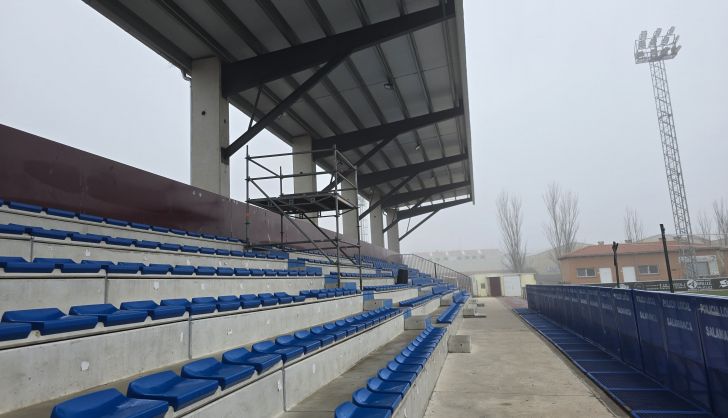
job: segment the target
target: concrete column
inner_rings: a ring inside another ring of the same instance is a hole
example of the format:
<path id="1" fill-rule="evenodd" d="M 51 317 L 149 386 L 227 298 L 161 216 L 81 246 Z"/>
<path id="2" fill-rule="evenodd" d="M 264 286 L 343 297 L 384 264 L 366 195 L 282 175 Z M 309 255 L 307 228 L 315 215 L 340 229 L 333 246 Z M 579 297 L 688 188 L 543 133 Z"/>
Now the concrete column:
<path id="1" fill-rule="evenodd" d="M 229 164 L 222 161 L 221 156 L 221 148 L 229 145 L 228 103 L 221 93 L 221 63 L 216 57 L 193 60 L 190 73 L 191 79 L 191 145 L 190 154 L 191 170 L 190 185 L 228 197 L 230 190 Z"/>
<path id="2" fill-rule="evenodd" d="M 396 224 L 387 231 L 387 238 L 388 244 L 387 248 L 392 251 L 399 253 L 400 252 L 398 224 Z M 388 224 L 392 222 L 392 220 L 396 218 L 396 209 L 391 209 L 386 211 Z"/>
<path id="3" fill-rule="evenodd" d="M 369 213 L 370 223 L 370 229 L 371 243 L 377 246 L 384 247 L 383 217 L 382 208 L 381 206 L 378 206 Z M 377 195 L 374 195 L 370 203 L 375 203 L 380 200 L 381 197 Z"/>
<path id="4" fill-rule="evenodd" d="M 294 154 L 292 163 L 293 165 L 293 172 L 298 174 L 303 173 L 312 173 L 316 172 L 316 165 L 312 154 Z M 301 177 L 294 177 L 294 193 L 311 193 L 317 191 L 317 184 L 315 176 L 303 176 Z M 292 152 L 307 152 L 312 150 L 312 142 L 310 136 L 306 135 L 292 139 Z M 319 223 L 315 213 L 308 214 L 317 225 Z"/>
<path id="5" fill-rule="evenodd" d="M 343 230 L 344 240 L 350 243 L 357 243 L 359 222 L 358 220 L 357 211 L 353 210 L 343 214 Z M 354 205 L 358 205 L 358 193 L 354 190 L 345 190 L 341 192 L 343 198 Z M 343 180 L 339 186 L 344 189 L 350 189 L 354 186 Z"/>

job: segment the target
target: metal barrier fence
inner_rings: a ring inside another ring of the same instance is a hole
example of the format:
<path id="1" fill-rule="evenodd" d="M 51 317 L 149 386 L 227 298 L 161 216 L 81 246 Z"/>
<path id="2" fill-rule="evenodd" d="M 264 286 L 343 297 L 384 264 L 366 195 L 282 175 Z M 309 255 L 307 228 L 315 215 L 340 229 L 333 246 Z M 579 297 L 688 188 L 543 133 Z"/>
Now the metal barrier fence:
<path id="1" fill-rule="evenodd" d="M 728 298 L 689 294 L 677 294 L 627 289 L 617 289 L 591 286 L 527 285 L 528 306 L 556 323 L 577 333 L 631 366 L 642 371 L 662 384 L 718 416 L 728 416 Z"/>
<path id="2" fill-rule="evenodd" d="M 410 268 L 416 269 L 433 277 L 455 285 L 462 290 L 466 290 L 472 294 L 474 292 L 472 280 L 469 276 L 437 263 L 430 260 L 414 254 L 397 254 L 388 258 L 388 261 L 406 265 Z"/>

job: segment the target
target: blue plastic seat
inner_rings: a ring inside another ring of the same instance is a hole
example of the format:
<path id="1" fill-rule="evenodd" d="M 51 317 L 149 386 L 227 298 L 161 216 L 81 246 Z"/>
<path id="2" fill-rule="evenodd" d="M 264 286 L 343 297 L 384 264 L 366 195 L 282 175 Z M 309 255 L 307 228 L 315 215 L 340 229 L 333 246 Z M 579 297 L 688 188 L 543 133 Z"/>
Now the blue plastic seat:
<path id="1" fill-rule="evenodd" d="M 0 224 L 0 233 L 5 234 L 20 235 L 24 234 L 27 228 L 21 225 L 11 224 Z"/>
<path id="2" fill-rule="evenodd" d="M 197 238 L 201 237 L 201 233 L 191 231 L 187 231 L 186 233 L 188 236 Z"/>
<path id="3" fill-rule="evenodd" d="M 141 240 L 137 240 L 134 244 L 136 247 L 140 248 L 151 249 L 155 249 L 159 247 L 161 245 L 160 242 L 156 241 Z"/>
<path id="4" fill-rule="evenodd" d="M 253 308 L 261 306 L 262 302 L 257 295 L 253 294 L 244 294 L 240 295 L 240 299 L 242 308 L 245 309 Z"/>
<path id="5" fill-rule="evenodd" d="M 332 335 L 328 334 L 321 334 L 317 335 L 310 332 L 306 330 L 297 331 L 293 334 L 295 338 L 302 340 L 316 340 L 320 342 L 321 347 L 325 346 L 334 342 L 336 338 Z"/>
<path id="6" fill-rule="evenodd" d="M 251 274 L 249 269 L 245 268 L 236 268 L 234 269 L 236 277 L 237 276 L 250 276 Z"/>
<path id="7" fill-rule="evenodd" d="M 259 277 L 264 275 L 264 273 L 262 269 L 250 269 L 250 275 L 252 276 Z"/>
<path id="8" fill-rule="evenodd" d="M 161 306 L 151 300 L 141 300 L 137 301 L 124 302 L 119 306 L 123 310 L 138 310 L 145 311 L 154 320 L 178 317 L 183 316 L 186 310 L 184 306 Z"/>
<path id="9" fill-rule="evenodd" d="M 30 230 L 30 234 L 36 237 L 64 240 L 72 233 L 69 231 L 53 229 L 49 230 L 43 228 L 37 227 L 31 227 Z"/>
<path id="10" fill-rule="evenodd" d="M 107 273 L 128 274 L 135 274 L 139 272 L 145 265 L 141 263 L 119 262 L 115 265 L 109 265 L 106 267 Z"/>
<path id="11" fill-rule="evenodd" d="M 394 372 L 405 373 L 410 373 L 419 374 L 423 368 L 423 365 L 413 364 L 401 364 L 394 361 L 389 361 L 386 368 Z"/>
<path id="12" fill-rule="evenodd" d="M 187 233 L 186 231 L 179 229 L 178 229 L 173 228 L 169 230 L 169 231 L 177 235 L 186 235 Z"/>
<path id="13" fill-rule="evenodd" d="M 351 335 L 362 330 L 366 328 L 365 324 L 358 323 L 352 318 L 348 318 L 345 320 L 339 320 L 335 321 L 335 325 L 347 331 L 347 335 Z"/>
<path id="14" fill-rule="evenodd" d="M 188 245 L 183 245 L 179 248 L 182 252 L 195 253 L 199 252 L 199 248 L 198 246 Z"/>
<path id="15" fill-rule="evenodd" d="M 353 393 L 352 400 L 355 405 L 363 407 L 388 409 L 393 412 L 402 400 L 402 396 L 398 394 L 378 392 L 373 392 L 366 388 L 360 388 Z"/>
<path id="16" fill-rule="evenodd" d="M 234 268 L 228 267 L 218 267 L 215 273 L 219 276 L 232 276 L 236 273 L 235 272 Z"/>
<path id="17" fill-rule="evenodd" d="M 82 242 L 95 243 L 99 243 L 103 240 L 104 236 L 96 234 L 85 234 L 76 232 L 72 232 L 70 236 L 72 241 Z"/>
<path id="18" fill-rule="evenodd" d="M 230 253 L 231 256 L 239 257 L 243 257 L 244 255 L 245 254 L 241 251 L 237 250 L 231 250 Z"/>
<path id="19" fill-rule="evenodd" d="M 9 208 L 21 210 L 28 211 L 36 213 L 40 213 L 42 211 L 42 207 L 37 205 L 29 204 L 13 201 L 9 201 L 8 204 Z"/>
<path id="20" fill-rule="evenodd" d="M 172 270 L 172 266 L 168 264 L 150 264 L 147 266 L 142 265 L 141 269 L 142 275 L 165 275 Z"/>
<path id="21" fill-rule="evenodd" d="M 165 401 L 176 410 L 181 409 L 209 396 L 215 393 L 218 387 L 217 380 L 193 379 L 183 378 L 171 371 L 164 371 L 136 379 L 129 383 L 127 393 L 129 397 L 161 400 Z"/>
<path id="22" fill-rule="evenodd" d="M 7 311 L 2 315 L 2 322 L 23 323 L 30 324 L 33 329 L 38 331 L 43 335 L 47 335 L 95 328 L 99 320 L 94 316 L 69 316 L 65 314 L 57 308 L 41 308 L 39 309 L 34 309 Z"/>
<path id="23" fill-rule="evenodd" d="M 377 376 L 381 379 L 387 381 L 393 381 L 406 382 L 412 385 L 418 375 L 414 373 L 400 372 L 393 372 L 387 368 L 379 369 Z"/>
<path id="24" fill-rule="evenodd" d="M 201 379 L 216 380 L 221 388 L 224 390 L 238 383 L 248 379 L 255 373 L 255 368 L 247 365 L 237 365 L 218 362 L 216 359 L 210 357 L 191 362 L 183 366 L 181 373 L 183 378 Z"/>
<path id="25" fill-rule="evenodd" d="M 390 381 L 385 381 L 377 377 L 373 377 L 368 380 L 367 385 L 368 389 L 373 392 L 392 393 L 401 395 L 403 397 L 410 387 L 410 384 L 406 382 Z"/>
<path id="26" fill-rule="evenodd" d="M 76 213 L 71 211 L 54 208 L 46 208 L 45 210 L 48 215 L 63 217 L 68 218 L 74 218 L 76 215 Z"/>
<path id="27" fill-rule="evenodd" d="M 219 312 L 232 311 L 236 310 L 240 308 L 240 301 L 233 296 L 234 300 L 226 300 L 222 301 L 213 297 L 196 297 L 191 299 L 192 304 L 203 304 L 207 305 L 211 304 L 216 306 L 216 307 Z"/>
<path id="28" fill-rule="evenodd" d="M 160 250 L 171 251 L 179 251 L 181 247 L 181 245 L 180 244 L 172 243 L 161 243 L 159 247 Z"/>
<path id="29" fill-rule="evenodd" d="M 262 306 L 271 306 L 275 305 L 279 303 L 279 299 L 275 297 L 270 293 L 261 293 L 257 295 L 259 296 L 258 297 L 261 301 Z"/>
<path id="30" fill-rule="evenodd" d="M 161 418 L 167 413 L 169 405 L 166 401 L 128 398 L 115 389 L 107 389 L 76 397 L 58 404 L 53 409 L 51 418 L 85 418 L 108 417 L 139 418 Z"/>
<path id="31" fill-rule="evenodd" d="M 107 236 L 103 238 L 104 242 L 109 245 L 124 246 L 128 247 L 136 243 L 136 240 L 128 238 L 116 237 L 111 237 Z"/>
<path id="32" fill-rule="evenodd" d="M 280 304 L 285 304 L 292 303 L 293 301 L 293 297 L 289 295 L 285 292 L 275 292 L 273 296 L 277 298 L 278 299 Z"/>
<path id="33" fill-rule="evenodd" d="M 176 265 L 171 269 L 171 274 L 176 275 L 191 275 L 195 273 L 195 267 L 193 266 L 181 265 Z"/>
<path id="34" fill-rule="evenodd" d="M 206 247 L 201 247 L 199 251 L 202 254 L 211 254 L 209 255 L 215 254 L 215 250 L 214 248 Z"/>
<path id="35" fill-rule="evenodd" d="M 216 249 L 215 253 L 217 254 L 215 255 L 230 256 L 230 250 L 222 249 Z"/>
<path id="36" fill-rule="evenodd" d="M 66 273 L 97 273 L 101 270 L 102 266 L 100 264 L 86 263 L 65 263 L 60 266 L 61 272 Z"/>
<path id="37" fill-rule="evenodd" d="M 0 322 L 0 341 L 6 341 L 18 339 L 23 339 L 28 337 L 32 329 L 31 325 L 28 323 L 20 323 Z"/>
<path id="38" fill-rule="evenodd" d="M 192 315 L 206 314 L 210 313 L 215 312 L 216 308 L 216 303 L 192 303 L 188 300 L 184 298 L 175 298 L 171 299 L 165 299 L 161 300 L 161 306 L 179 306 L 183 307 Z"/>
<path id="39" fill-rule="evenodd" d="M 400 352 L 401 355 L 406 358 L 421 358 L 428 359 L 431 355 L 431 351 L 425 350 L 416 350 L 414 351 L 406 348 Z"/>
<path id="40" fill-rule="evenodd" d="M 350 402 L 345 402 L 337 407 L 335 411 L 335 418 L 391 418 L 392 414 L 388 409 L 372 408 L 359 407 Z"/>
<path id="41" fill-rule="evenodd" d="M 216 268 L 209 266 L 198 266 L 196 269 L 196 273 L 197 275 L 201 275 L 214 276 L 216 272 Z"/>
<path id="42" fill-rule="evenodd" d="M 317 326 L 310 328 L 311 333 L 318 336 L 330 335 L 334 337 L 336 341 L 347 337 L 347 333 L 345 330 L 341 330 L 337 328 L 333 323 L 331 329 L 320 326 Z"/>
<path id="43" fill-rule="evenodd" d="M 272 341 L 265 341 L 254 344 L 252 348 L 254 352 L 268 354 L 281 354 L 284 364 L 299 357 L 304 354 L 304 348 L 291 346 L 288 347 L 279 345 Z"/>
<path id="44" fill-rule="evenodd" d="M 321 342 L 316 339 L 298 339 L 292 335 L 284 335 L 276 338 L 275 342 L 279 345 L 289 347 L 303 347 L 305 354 L 318 350 L 321 346 Z"/>
<path id="45" fill-rule="evenodd" d="M 84 305 L 72 306 L 69 312 L 72 315 L 81 315 L 94 316 L 106 326 L 111 326 L 143 322 L 147 319 L 147 313 L 143 311 L 120 310 L 111 304 L 91 304 L 89 305 Z"/>
<path id="46" fill-rule="evenodd" d="M 152 227 L 148 224 L 134 222 L 130 222 L 130 225 L 132 228 L 144 230 L 148 230 Z"/>
<path id="47" fill-rule="evenodd" d="M 80 220 L 94 222 L 100 223 L 103 222 L 103 218 L 99 216 L 83 213 L 79 213 L 78 215 L 78 219 Z"/>
<path id="48" fill-rule="evenodd" d="M 120 226 L 125 227 L 129 225 L 128 221 L 112 218 L 105 218 L 105 222 L 110 225 Z"/>
<path id="49" fill-rule="evenodd" d="M 252 352 L 242 347 L 236 349 L 230 350 L 224 353 L 222 357 L 223 363 L 243 365 L 253 366 L 259 375 L 270 369 L 283 360 L 281 354 L 267 354 Z"/>

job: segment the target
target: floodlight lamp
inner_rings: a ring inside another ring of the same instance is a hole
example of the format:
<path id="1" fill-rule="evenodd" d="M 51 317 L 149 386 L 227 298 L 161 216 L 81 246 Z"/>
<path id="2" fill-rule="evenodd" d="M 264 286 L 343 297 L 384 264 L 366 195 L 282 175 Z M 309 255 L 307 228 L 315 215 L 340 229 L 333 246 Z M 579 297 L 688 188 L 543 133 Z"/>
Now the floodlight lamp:
<path id="1" fill-rule="evenodd" d="M 675 30 L 675 26 L 671 26 L 668 30 L 666 34 L 668 37 L 674 34 Z"/>

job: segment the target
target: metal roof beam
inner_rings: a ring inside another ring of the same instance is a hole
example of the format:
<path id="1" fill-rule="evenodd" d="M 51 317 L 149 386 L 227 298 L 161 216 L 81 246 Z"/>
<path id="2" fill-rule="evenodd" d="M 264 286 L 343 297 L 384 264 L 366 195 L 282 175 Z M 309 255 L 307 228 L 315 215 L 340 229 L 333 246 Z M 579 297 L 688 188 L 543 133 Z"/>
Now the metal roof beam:
<path id="1" fill-rule="evenodd" d="M 427 161 L 375 172 L 358 176 L 358 186 L 360 189 L 373 186 L 374 185 L 390 181 L 394 179 L 403 177 L 440 167 L 466 160 L 469 156 L 466 154 L 461 154 L 453 156 Z"/>
<path id="2" fill-rule="evenodd" d="M 239 61 L 224 65 L 222 71 L 223 94 L 227 96 L 301 71 L 326 62 L 339 55 L 347 55 L 351 53 L 451 18 L 455 13 L 454 1 L 450 0 L 443 6 L 437 6 L 342 33 Z"/>
<path id="3" fill-rule="evenodd" d="M 426 217 L 419 222 L 413 227 L 408 230 L 405 234 L 398 238 L 400 242 L 401 241 L 413 232 L 423 224 L 437 213 L 439 212 L 439 209 L 431 213 Z"/>
<path id="4" fill-rule="evenodd" d="M 454 118 L 463 114 L 463 108 L 462 106 L 401 120 L 373 127 L 367 128 L 330 137 L 315 140 L 313 144 L 313 148 L 318 149 L 324 149 L 333 147 L 335 145 L 339 151 L 347 151 L 365 145 L 376 142 L 385 138 L 393 138 L 403 133 L 411 131 L 426 126 L 432 125 L 438 122 Z"/>
<path id="5" fill-rule="evenodd" d="M 259 133 L 273 123 L 279 116 L 285 112 L 302 96 L 307 92 L 344 60 L 346 56 L 335 56 L 311 76 L 255 124 L 246 131 L 230 145 L 222 148 L 222 154 L 223 158 L 228 159 L 236 152 L 251 140 Z"/>
<path id="6" fill-rule="evenodd" d="M 382 199 L 382 206 L 386 208 L 391 208 L 415 200 L 446 192 L 468 186 L 471 182 L 465 181 L 463 182 L 453 183 L 440 186 L 417 190 L 415 191 L 390 195 Z"/>
<path id="7" fill-rule="evenodd" d="M 380 205 L 381 205 L 385 197 L 382 197 L 377 201 L 369 205 L 368 209 L 363 212 L 359 217 L 360 220 L 364 219 L 368 214 Z M 403 187 L 416 176 L 416 173 L 410 175 L 403 180 L 393 188 L 389 192 L 389 194 L 395 193 Z"/>
<path id="8" fill-rule="evenodd" d="M 444 202 L 436 204 L 398 211 L 397 212 L 397 219 L 400 220 L 406 219 L 427 213 L 451 207 L 465 203 L 469 202 L 473 199 L 469 197 L 467 198 Z"/>

